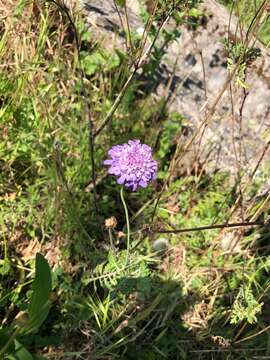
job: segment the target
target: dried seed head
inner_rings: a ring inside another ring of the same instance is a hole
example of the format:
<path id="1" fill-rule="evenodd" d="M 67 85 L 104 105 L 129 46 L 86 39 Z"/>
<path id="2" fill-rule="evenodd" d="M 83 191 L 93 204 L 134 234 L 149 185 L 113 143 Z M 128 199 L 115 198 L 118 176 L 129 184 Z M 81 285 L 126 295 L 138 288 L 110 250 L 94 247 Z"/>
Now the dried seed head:
<path id="1" fill-rule="evenodd" d="M 17 326 L 21 328 L 25 326 L 27 323 L 29 319 L 28 314 L 26 312 L 22 311 L 20 311 L 15 318 L 15 322 L 17 325 Z"/>
<path id="2" fill-rule="evenodd" d="M 117 221 L 115 217 L 113 216 L 105 220 L 105 228 L 110 229 L 114 229 L 117 225 Z"/>

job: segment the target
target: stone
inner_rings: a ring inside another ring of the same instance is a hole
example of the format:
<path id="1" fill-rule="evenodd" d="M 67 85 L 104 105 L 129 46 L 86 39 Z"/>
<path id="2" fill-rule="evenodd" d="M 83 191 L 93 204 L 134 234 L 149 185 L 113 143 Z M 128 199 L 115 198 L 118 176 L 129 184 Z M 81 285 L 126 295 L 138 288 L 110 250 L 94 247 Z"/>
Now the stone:
<path id="1" fill-rule="evenodd" d="M 230 20 L 230 15 L 224 7 L 214 0 L 205 0 L 200 7 L 205 13 L 203 24 L 196 29 L 185 26 L 180 26 L 181 35 L 177 40 L 172 42 L 165 49 L 165 54 L 155 76 L 155 86 L 151 86 L 156 97 L 161 98 L 166 92 L 169 81 L 171 81 L 170 91 L 169 111 L 176 111 L 184 115 L 187 119 L 187 125 L 196 130 L 201 124 L 227 79 L 227 58 L 222 39 L 235 37 L 237 25 L 237 20 L 233 15 Z M 257 41 L 255 46 L 261 49 L 262 55 L 247 70 L 246 76 L 247 90 L 232 84 L 232 97 L 229 85 L 217 105 L 213 115 L 203 130 L 203 136 L 199 136 L 193 146 L 192 151 L 200 153 L 200 161 L 207 164 L 206 169 L 210 171 L 221 169 L 237 170 L 240 165 L 248 174 L 253 170 L 254 164 L 262 152 L 270 123 L 270 51 Z M 104 41 L 107 47 L 125 47 L 123 27 L 126 27 L 122 10 L 116 8 L 114 1 L 108 0 L 84 0 L 83 5 L 85 18 L 92 31 Z M 137 0 L 129 0 L 127 6 L 130 28 L 134 30 L 142 29 L 143 25 L 139 15 L 139 4 Z M 167 26 L 170 30 L 174 27 L 174 23 L 170 21 Z"/>

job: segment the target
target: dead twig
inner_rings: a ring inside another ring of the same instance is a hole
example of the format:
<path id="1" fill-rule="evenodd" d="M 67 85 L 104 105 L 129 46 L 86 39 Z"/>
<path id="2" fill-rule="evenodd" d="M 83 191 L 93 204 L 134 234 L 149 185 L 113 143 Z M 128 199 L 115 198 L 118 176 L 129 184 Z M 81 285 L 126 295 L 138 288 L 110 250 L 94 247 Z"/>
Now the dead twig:
<path id="1" fill-rule="evenodd" d="M 264 226 L 268 224 L 266 223 L 256 221 L 254 222 L 247 222 L 231 223 L 217 224 L 204 226 L 191 228 L 186 228 L 174 230 L 166 230 L 160 229 L 152 230 L 157 233 L 169 233 L 167 234 L 174 233 L 181 233 L 199 231 L 228 228 L 244 227 L 257 226 Z"/>

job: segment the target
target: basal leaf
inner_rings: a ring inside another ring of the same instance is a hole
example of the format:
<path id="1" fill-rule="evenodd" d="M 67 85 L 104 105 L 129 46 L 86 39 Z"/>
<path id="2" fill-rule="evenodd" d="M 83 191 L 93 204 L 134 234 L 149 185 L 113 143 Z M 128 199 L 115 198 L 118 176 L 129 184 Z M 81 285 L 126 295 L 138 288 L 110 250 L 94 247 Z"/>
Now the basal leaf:
<path id="1" fill-rule="evenodd" d="M 33 358 L 32 356 L 26 348 L 16 340 L 15 341 L 15 359 L 18 360 L 33 360 Z"/>
<path id="2" fill-rule="evenodd" d="M 35 273 L 35 279 L 32 288 L 33 292 L 29 307 L 29 325 L 27 328 L 28 331 L 36 329 L 41 325 L 46 318 L 48 314 L 50 305 L 49 300 L 50 295 L 52 290 L 52 286 L 51 271 L 48 263 L 46 259 L 42 255 L 38 253 L 36 256 Z"/>

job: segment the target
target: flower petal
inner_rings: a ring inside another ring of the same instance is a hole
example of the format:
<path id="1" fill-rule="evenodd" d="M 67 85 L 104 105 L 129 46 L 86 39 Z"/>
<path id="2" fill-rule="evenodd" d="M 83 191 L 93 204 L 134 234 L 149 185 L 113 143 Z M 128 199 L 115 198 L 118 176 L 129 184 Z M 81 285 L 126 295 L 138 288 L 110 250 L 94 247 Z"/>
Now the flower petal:
<path id="1" fill-rule="evenodd" d="M 120 169 L 117 167 L 111 167 L 108 169 L 108 173 L 110 174 L 117 175 L 115 176 L 120 175 Z"/>
<path id="2" fill-rule="evenodd" d="M 143 180 L 140 180 L 139 185 L 144 188 L 148 187 L 147 186 L 147 182 Z"/>
<path id="3" fill-rule="evenodd" d="M 125 182 L 126 178 L 125 174 L 124 176 L 123 174 L 121 177 L 117 179 L 117 183 L 119 184 L 123 184 Z"/>

